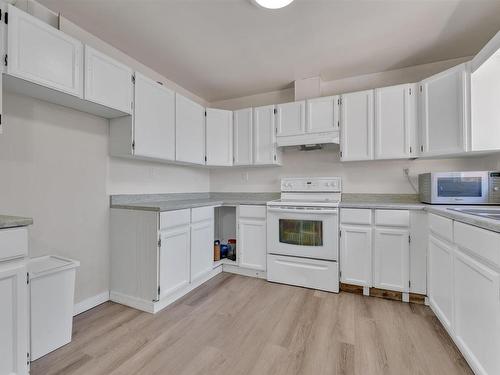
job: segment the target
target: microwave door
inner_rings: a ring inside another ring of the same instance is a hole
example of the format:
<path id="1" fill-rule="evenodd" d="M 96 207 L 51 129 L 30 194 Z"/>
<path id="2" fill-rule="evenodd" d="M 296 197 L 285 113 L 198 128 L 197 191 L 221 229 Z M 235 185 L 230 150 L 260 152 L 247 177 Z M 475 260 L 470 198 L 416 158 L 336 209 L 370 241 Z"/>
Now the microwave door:
<path id="1" fill-rule="evenodd" d="M 435 176 L 433 196 L 433 201 L 439 203 L 462 204 L 477 204 L 487 202 L 488 196 L 487 178 L 477 174 L 469 175 L 449 175 Z"/>

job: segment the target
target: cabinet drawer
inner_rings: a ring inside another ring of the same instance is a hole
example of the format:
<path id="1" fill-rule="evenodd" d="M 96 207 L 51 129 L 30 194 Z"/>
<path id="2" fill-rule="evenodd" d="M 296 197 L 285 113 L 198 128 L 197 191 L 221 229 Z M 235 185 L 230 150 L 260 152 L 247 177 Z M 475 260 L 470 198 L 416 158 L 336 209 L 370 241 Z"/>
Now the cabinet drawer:
<path id="1" fill-rule="evenodd" d="M 268 281 L 294 285 L 310 288 L 324 290 L 332 292 L 338 292 L 339 288 L 339 284 L 338 263 L 329 261 L 301 258 L 273 255 L 268 255 L 267 260 L 267 279 Z"/>
<path id="2" fill-rule="evenodd" d="M 189 224 L 191 217 L 191 209 L 185 209 L 181 210 L 178 210 L 162 212 L 160 214 L 160 229 L 172 228 L 177 226 Z"/>
<path id="3" fill-rule="evenodd" d="M 27 228 L 23 227 L 17 227 L 19 228 L 0 229 L 0 260 L 9 259 L 19 257 L 23 257 L 28 255 L 28 235 Z"/>
<path id="4" fill-rule="evenodd" d="M 358 224 L 371 225 L 372 221 L 371 209 L 346 209 L 342 208 L 340 213 L 341 223 L 344 224 Z"/>
<path id="5" fill-rule="evenodd" d="M 375 224 L 378 226 L 386 226 L 405 227 L 409 227 L 409 210 L 375 210 Z"/>
<path id="6" fill-rule="evenodd" d="M 429 214 L 429 227 L 430 231 L 442 238 L 450 242 L 453 242 L 453 220 L 439 216 L 434 214 Z"/>
<path id="7" fill-rule="evenodd" d="M 500 267 L 500 234 L 456 221 L 454 223 L 455 243 L 460 247 L 499 267 Z"/>
<path id="8" fill-rule="evenodd" d="M 253 218 L 262 219 L 266 219 L 266 206 L 252 205 L 240 205 L 239 210 L 239 217 Z"/>
<path id="9" fill-rule="evenodd" d="M 209 206 L 207 207 L 200 207 L 191 209 L 191 221 L 192 223 L 204 221 L 208 220 L 212 220 L 214 217 L 214 208 L 213 206 Z"/>

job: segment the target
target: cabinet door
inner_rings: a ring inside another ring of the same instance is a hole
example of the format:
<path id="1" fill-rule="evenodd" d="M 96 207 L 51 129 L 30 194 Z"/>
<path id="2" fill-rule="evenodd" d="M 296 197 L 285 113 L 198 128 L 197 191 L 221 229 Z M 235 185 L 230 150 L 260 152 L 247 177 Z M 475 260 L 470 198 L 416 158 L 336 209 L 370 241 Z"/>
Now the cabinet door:
<path id="1" fill-rule="evenodd" d="M 179 94 L 176 94 L 176 160 L 179 161 L 204 165 L 205 161 L 205 110 L 202 106 L 187 98 Z"/>
<path id="2" fill-rule="evenodd" d="M 246 108 L 238 111 L 234 111 L 234 127 L 233 125 L 234 133 L 234 165 L 249 165 L 253 164 L 253 112 L 252 108 Z"/>
<path id="3" fill-rule="evenodd" d="M 384 289 L 405 292 L 409 292 L 409 230 L 405 229 L 385 228 L 375 228 L 374 252 L 373 256 L 374 278 L 373 283 L 374 287 Z"/>
<path id="4" fill-rule="evenodd" d="M 341 282 L 356 285 L 370 287 L 372 286 L 372 228 L 369 226 L 345 225 L 341 225 L 340 252 Z"/>
<path id="5" fill-rule="evenodd" d="M 7 70 L 8 74 L 60 91 L 83 98 L 83 47 L 82 43 L 40 20 L 9 4 L 8 11 L 9 15 L 8 30 L 8 61 Z"/>
<path id="6" fill-rule="evenodd" d="M 159 279 L 160 295 L 160 299 L 166 297 L 188 285 L 190 281 L 190 225 L 183 225 L 171 229 L 165 230 L 161 232 L 160 265 L 160 275 Z"/>
<path id="7" fill-rule="evenodd" d="M 453 250 L 451 246 L 438 239 L 434 235 L 429 235 L 428 286 L 428 292 L 430 305 L 443 324 L 451 331 L 452 325 L 452 298 L 453 292 L 452 288 L 453 284 Z"/>
<path id="8" fill-rule="evenodd" d="M 277 161 L 276 146 L 275 113 L 274 115 L 275 106 L 273 105 L 254 108 L 253 118 L 254 122 L 254 164 L 273 164 Z"/>
<path id="9" fill-rule="evenodd" d="M 340 139 L 341 157 L 341 161 L 366 160 L 373 160 L 373 90 L 358 92 L 342 95 L 341 102 L 341 111 L 340 128 L 341 135 Z"/>
<path id="10" fill-rule="evenodd" d="M 85 44 L 85 84 L 84 99 L 130 114 L 132 112 L 133 90 L 133 84 L 132 79 L 133 71 L 127 66 L 94 49 Z"/>
<path id="11" fill-rule="evenodd" d="M 206 164 L 213 166 L 231 166 L 233 161 L 233 112 L 224 110 L 207 108 L 206 111 L 206 155 L 207 157 Z"/>
<path id="12" fill-rule="evenodd" d="M 420 85 L 421 95 L 421 122 L 422 140 L 421 151 L 423 155 L 441 155 L 461 153 L 466 151 L 466 147 L 467 119 L 465 105 L 467 94 L 467 71 L 466 64 L 461 64 L 422 81 Z"/>
<path id="13" fill-rule="evenodd" d="M 377 89 L 375 91 L 375 159 L 388 159 L 409 158 L 411 154 L 410 146 L 411 126 L 415 126 L 415 122 L 411 120 L 410 116 L 416 113 L 411 107 L 414 102 L 410 99 L 416 94 L 410 85 L 405 84 Z"/>
<path id="14" fill-rule="evenodd" d="M 154 81 L 136 72 L 135 77 L 134 140 L 134 154 L 137 156 L 147 157 L 164 160 L 175 160 L 175 95 L 173 91 Z"/>
<path id="15" fill-rule="evenodd" d="M 455 253 L 453 266 L 454 270 L 454 285 L 453 289 L 454 299 L 454 331 L 459 345 L 467 358 L 472 361 L 472 367 L 480 374 L 500 374 L 500 359 L 499 355 L 500 349 L 500 274 L 475 260 L 458 249 Z"/>
<path id="16" fill-rule="evenodd" d="M 19 375 L 24 375 L 28 374 L 27 354 L 28 352 L 28 306 L 27 283 L 26 281 L 27 273 L 26 267 L 21 263 L 5 263 L 0 265 L 0 359 L 0 374 Z"/>
<path id="17" fill-rule="evenodd" d="M 299 101 L 290 103 L 280 104 L 276 106 L 277 114 L 277 136 L 285 136 L 300 135 L 305 133 L 305 101 Z"/>
<path id="18" fill-rule="evenodd" d="M 214 258 L 213 257 L 214 229 L 214 220 L 213 219 L 191 224 L 191 274 L 190 278 L 191 282 L 195 282 L 199 279 L 208 274 L 212 270 Z"/>
<path id="19" fill-rule="evenodd" d="M 306 128 L 308 133 L 316 133 L 323 132 L 338 131 L 340 126 L 339 115 L 339 96 L 331 96 L 327 97 L 323 97 L 307 100 L 307 106 L 306 110 L 307 114 Z"/>
<path id="20" fill-rule="evenodd" d="M 239 243 L 238 247 L 239 263 L 240 267 L 263 271 L 266 270 L 267 236 L 266 238 L 266 219 L 248 218 L 240 218 L 238 222 L 239 228 Z"/>

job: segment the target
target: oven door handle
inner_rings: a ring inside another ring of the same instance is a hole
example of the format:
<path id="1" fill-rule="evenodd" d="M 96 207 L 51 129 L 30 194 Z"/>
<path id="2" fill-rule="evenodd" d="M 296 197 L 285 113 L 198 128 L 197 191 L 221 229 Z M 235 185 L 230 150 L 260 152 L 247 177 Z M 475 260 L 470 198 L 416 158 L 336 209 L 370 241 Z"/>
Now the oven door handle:
<path id="1" fill-rule="evenodd" d="M 292 213 L 317 214 L 321 215 L 324 214 L 336 214 L 338 213 L 338 209 L 298 209 L 288 208 L 268 207 L 268 211 L 271 212 L 288 213 Z"/>

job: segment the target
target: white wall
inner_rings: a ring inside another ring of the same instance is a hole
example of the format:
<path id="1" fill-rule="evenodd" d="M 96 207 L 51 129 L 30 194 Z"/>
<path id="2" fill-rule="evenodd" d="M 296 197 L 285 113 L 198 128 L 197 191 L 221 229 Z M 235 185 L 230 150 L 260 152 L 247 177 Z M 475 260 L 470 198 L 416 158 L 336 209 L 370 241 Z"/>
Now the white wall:
<path id="1" fill-rule="evenodd" d="M 210 184 L 210 191 L 275 192 L 280 190 L 280 178 L 284 177 L 305 176 L 342 176 L 343 191 L 350 193 L 402 193 L 415 194 L 403 173 L 403 168 L 409 168 L 412 179 L 416 185 L 416 176 L 420 173 L 431 171 L 476 170 L 495 168 L 493 160 L 489 162 L 484 158 L 473 158 L 434 160 L 412 160 L 356 162 L 340 162 L 338 156 L 338 147 L 332 149 L 306 152 L 301 151 L 291 148 L 286 148 L 283 154 L 283 167 L 255 168 L 220 169 L 211 171 Z"/>
<path id="2" fill-rule="evenodd" d="M 170 165 L 109 157 L 108 150 L 109 125 L 107 120 L 84 113 L 25 97 L 4 93 L 3 102 L 4 107 L 3 126 L 4 133 L 0 137 L 0 213 L 33 217 L 34 223 L 30 230 L 30 256 L 55 254 L 79 260 L 81 265 L 77 275 L 75 303 L 109 290 L 109 195 L 131 193 L 195 192 L 209 190 L 209 172 L 205 169 Z M 64 31 L 126 63 L 135 69 L 202 104 L 206 102 L 138 62 L 62 18 L 61 27 Z"/>
<path id="3" fill-rule="evenodd" d="M 30 256 L 55 254 L 79 260 L 82 264 L 77 274 L 76 293 L 76 302 L 107 290 L 109 274 L 109 252 L 108 239 L 109 203 L 106 187 L 107 174 L 108 126 L 106 120 L 69 109 L 24 97 L 4 94 L 4 132 L 0 137 L 0 213 L 32 217 L 35 223 L 30 229 Z"/>
<path id="4" fill-rule="evenodd" d="M 403 168 L 409 168 L 412 179 L 416 184 L 416 176 L 420 173 L 432 171 L 477 170 L 498 168 L 498 156 L 458 158 L 446 160 L 413 160 L 354 162 L 340 162 L 338 156 L 338 146 L 331 146 L 324 150 L 308 152 L 302 152 L 294 148 L 286 148 L 283 157 L 283 167 L 261 168 L 215 169 L 210 174 L 210 191 L 280 191 L 279 181 L 281 177 L 292 176 L 342 176 L 345 193 L 415 193 L 403 173 Z M 321 82 L 321 95 L 330 95 L 409 82 L 416 82 L 431 75 L 463 62 L 469 58 L 461 58 L 385 72 L 347 78 L 335 81 Z M 212 103 L 211 106 L 232 109 L 294 101 L 294 89 L 278 91 Z"/>

